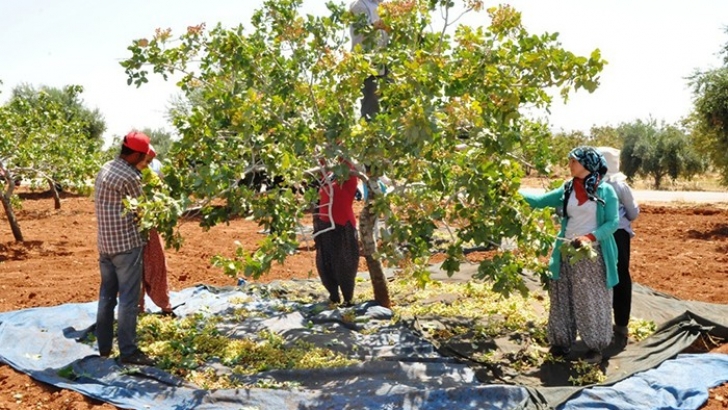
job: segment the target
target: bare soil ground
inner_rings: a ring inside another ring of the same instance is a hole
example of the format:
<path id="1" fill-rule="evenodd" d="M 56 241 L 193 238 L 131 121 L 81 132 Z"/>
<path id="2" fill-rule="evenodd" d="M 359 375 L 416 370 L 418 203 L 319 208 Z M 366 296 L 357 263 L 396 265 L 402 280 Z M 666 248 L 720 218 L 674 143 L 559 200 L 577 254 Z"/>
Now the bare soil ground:
<path id="1" fill-rule="evenodd" d="M 17 214 L 26 242 L 15 243 L 4 215 L 0 216 L 0 311 L 97 300 L 99 277 L 96 250 L 96 231 L 93 204 L 89 198 L 64 194 L 62 210 L 54 210 L 52 198 L 44 194 L 23 192 L 23 209 Z M 669 206 L 643 205 L 641 215 L 635 225 L 638 236 L 632 241 L 632 274 L 635 281 L 683 299 L 728 304 L 728 206 L 716 206 L 681 204 Z M 204 232 L 192 220 L 181 227 L 186 243 L 179 252 L 169 250 L 167 255 L 170 271 L 169 283 L 172 290 L 179 290 L 200 283 L 215 285 L 233 285 L 235 280 L 223 275 L 220 270 L 211 266 L 210 259 L 215 254 L 230 255 L 235 248 L 234 241 L 239 241 L 248 249 L 253 249 L 261 238 L 260 229 L 253 221 L 235 220 Z M 77 393 L 40 383 L 6 365 L 0 365 L 0 410 L 19 409 L 76 410 L 113 410 L 114 406 L 87 398 Z M 313 249 L 303 246 L 282 266 L 277 266 L 263 280 L 316 277 Z M 710 401 L 701 409 L 717 410 L 728 407 L 728 383 L 711 391 Z M 728 354 L 728 344 L 713 350 Z"/>

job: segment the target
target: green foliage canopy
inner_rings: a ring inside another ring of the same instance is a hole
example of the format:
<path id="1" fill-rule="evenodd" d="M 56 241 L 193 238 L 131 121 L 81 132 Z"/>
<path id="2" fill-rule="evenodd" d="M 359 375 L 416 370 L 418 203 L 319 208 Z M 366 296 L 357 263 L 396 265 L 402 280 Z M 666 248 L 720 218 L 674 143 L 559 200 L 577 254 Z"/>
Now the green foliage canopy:
<path id="1" fill-rule="evenodd" d="M 691 82 L 694 92 L 694 112 L 690 119 L 694 130 L 695 146 L 710 158 L 713 165 L 721 172 L 723 184 L 728 185 L 728 61 L 724 67 L 697 73 L 693 76 Z M 725 57 L 728 60 L 728 52 Z"/>
<path id="2" fill-rule="evenodd" d="M 31 104 L 39 99 L 42 93 L 47 98 L 57 103 L 62 107 L 67 121 L 75 121 L 81 123 L 81 132 L 91 139 L 101 139 L 107 127 L 105 120 L 101 112 L 97 109 L 90 109 L 85 106 L 80 96 L 80 92 L 76 93 L 69 93 L 67 89 L 62 89 L 54 87 L 43 86 L 36 88 L 28 84 L 23 84 L 14 88 L 12 92 L 12 97 L 30 102 Z"/>
<path id="3" fill-rule="evenodd" d="M 364 181 L 387 175 L 394 183 L 394 194 L 369 197 L 367 205 L 385 219 L 388 228 L 376 259 L 413 268 L 424 280 L 433 230 L 445 227 L 456 231 L 443 266 L 450 273 L 459 269 L 463 243 L 499 244 L 502 238 L 516 238 L 519 251 L 503 251 L 481 265 L 480 274 L 492 278 L 500 291 L 525 290 L 519 274 L 526 267 L 546 272 L 536 258 L 549 253 L 551 225 L 541 225 L 542 213 L 526 208 L 517 192 L 523 172 L 518 157 L 538 158 L 538 167 L 545 167 L 551 158 L 546 126 L 521 114 L 527 108 L 549 109 L 553 97 L 545 90 L 557 88 L 564 99 L 575 89 L 595 90 L 604 63 L 597 49 L 587 58 L 562 49 L 557 34 L 532 35 L 522 26 L 520 13 L 508 6 L 488 9 L 489 27 L 457 26 L 448 20 L 442 30 L 430 30 L 433 14 L 451 15 L 454 1 L 390 1 L 380 5 L 380 16 L 391 32 L 387 48 L 349 51 L 348 27 L 357 20 L 341 4 L 327 3 L 327 16 L 302 15 L 300 0 L 267 1 L 254 15 L 248 29 L 241 25 L 234 28 L 192 26 L 174 41 L 170 30 L 157 30 L 152 38 L 132 41 L 130 58 L 123 62 L 130 84 L 143 85 L 151 72 L 176 81 L 181 91 L 196 102 L 189 110 L 177 110 L 172 120 L 181 138 L 167 156 L 174 169 L 165 177 L 173 196 L 187 207 L 198 204 L 207 226 L 250 212 L 256 220 L 276 232 L 263 239 L 257 252 L 242 250 L 224 265 L 232 275 L 239 271 L 256 276 L 270 268 L 272 262 L 281 261 L 298 246 L 295 235 L 298 221 L 316 198 L 315 192 L 296 197 L 289 189 L 272 190 L 262 195 L 235 184 L 243 175 L 258 167 L 287 181 L 304 181 L 310 169 L 319 176 L 328 169 L 342 176 L 350 171 L 337 158 L 351 159 L 358 164 L 357 173 Z M 379 81 L 381 112 L 369 122 L 359 119 L 357 106 L 364 80 L 384 66 L 389 70 L 386 79 Z M 469 12 L 482 12 L 482 1 L 465 1 L 464 6 Z M 223 199 L 226 207 L 212 207 L 214 199 Z"/>
<path id="4" fill-rule="evenodd" d="M 14 176 L 32 180 L 39 178 L 45 180 L 66 181 L 78 186 L 86 186 L 87 179 L 95 174 L 100 165 L 97 160 L 101 144 L 101 139 L 90 139 L 84 132 L 86 122 L 69 114 L 66 106 L 50 95 L 42 91 L 32 96 L 18 94 L 11 98 L 0 110 L 0 167 Z M 84 90 L 79 86 L 67 86 L 63 90 L 69 100 L 75 98 Z"/>

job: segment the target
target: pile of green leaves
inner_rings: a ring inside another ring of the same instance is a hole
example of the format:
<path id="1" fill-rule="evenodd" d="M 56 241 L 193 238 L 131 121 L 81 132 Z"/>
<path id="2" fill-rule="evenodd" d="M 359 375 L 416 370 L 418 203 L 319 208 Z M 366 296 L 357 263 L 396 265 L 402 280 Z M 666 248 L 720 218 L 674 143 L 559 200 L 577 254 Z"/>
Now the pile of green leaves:
<path id="1" fill-rule="evenodd" d="M 316 347 L 306 343 L 297 343 L 293 346 L 284 345 L 284 341 L 279 335 L 266 331 L 241 339 L 231 339 L 221 334 L 216 326 L 221 317 L 211 318 L 198 314 L 180 319 L 169 318 L 153 315 L 147 315 L 141 318 L 138 325 L 138 339 L 140 347 L 152 356 L 158 359 L 158 366 L 174 375 L 179 376 L 206 388 L 229 388 L 242 387 L 244 383 L 234 377 L 217 374 L 213 371 L 206 369 L 205 364 L 215 360 L 231 368 L 234 375 L 248 375 L 272 369 L 309 369 L 346 366 L 357 363 L 357 360 L 346 358 L 328 349 Z"/>
<path id="2" fill-rule="evenodd" d="M 360 362 L 327 349 L 300 342 L 289 344 L 279 335 L 265 331 L 239 339 L 231 339 L 220 333 L 218 326 L 222 321 L 232 320 L 239 322 L 257 314 L 237 307 L 224 315 L 208 316 L 201 314 L 179 319 L 150 315 L 143 316 L 139 322 L 138 338 L 142 349 L 159 360 L 159 367 L 206 388 L 239 387 L 246 384 L 235 376 L 254 374 L 272 369 L 307 369 L 347 366 Z M 402 321 L 408 323 L 415 318 L 437 317 L 442 319 L 455 318 L 474 321 L 483 317 L 498 318 L 474 327 L 479 339 L 520 332 L 529 327 L 541 335 L 541 341 L 545 344 L 545 322 L 535 309 L 542 302 L 534 297 L 528 298 L 517 295 L 505 299 L 485 284 L 473 283 L 461 284 L 433 282 L 423 290 L 412 279 L 395 281 L 392 285 L 393 294 L 401 301 L 393 323 L 383 323 L 382 327 Z M 311 302 L 309 288 L 297 293 L 293 287 L 284 291 L 288 299 L 286 312 L 296 308 L 305 313 L 304 307 Z M 439 331 L 427 332 L 424 336 L 437 343 L 462 335 L 473 328 L 462 326 L 454 326 Z M 220 375 L 205 366 L 211 361 L 216 361 L 231 368 L 233 375 Z M 372 291 L 366 282 L 359 282 L 356 290 L 357 300 L 370 300 Z M 276 292 L 272 286 L 250 286 L 249 292 L 271 295 Z M 450 303 L 426 301 L 444 294 L 456 295 L 456 299 Z M 358 321 L 353 309 L 344 309 L 341 317 L 352 322 Z M 374 326 L 366 329 L 363 333 L 375 333 L 379 327 Z M 291 387 L 275 385 L 266 387 Z M 241 298 L 240 303 L 244 303 L 247 299 Z"/>
<path id="3" fill-rule="evenodd" d="M 560 251 L 563 258 L 571 265 L 575 265 L 583 260 L 596 260 L 598 255 L 597 253 L 590 243 L 581 243 L 578 247 L 574 245 L 572 241 L 565 241 L 560 247 Z"/>
<path id="4" fill-rule="evenodd" d="M 138 341 L 141 348 L 159 361 L 159 367 L 203 388 L 235 388 L 249 386 L 268 388 L 292 388 L 295 384 L 273 382 L 266 379 L 244 377 L 275 369 L 313 369 L 351 366 L 360 363 L 360 359 L 323 347 L 300 341 L 286 342 L 281 335 L 268 331 L 248 334 L 244 337 L 229 338 L 219 330 L 223 323 L 239 323 L 261 317 L 261 312 L 247 309 L 244 305 L 258 297 L 280 299 L 279 312 L 299 311 L 304 315 L 316 315 L 335 306 L 315 305 L 318 309 L 311 309 L 311 304 L 326 297 L 317 280 L 292 284 L 263 285 L 255 283 L 245 287 L 247 294 L 230 300 L 232 308 L 221 314 L 212 315 L 201 313 L 182 318 L 173 318 L 156 315 L 143 315 L 138 322 Z M 359 324 L 361 334 L 372 334 L 398 323 L 413 327 L 425 338 L 441 349 L 453 344 L 470 345 L 473 360 L 492 368 L 502 368 L 504 373 L 528 373 L 550 361 L 559 361 L 547 353 L 546 316 L 548 301 L 541 292 L 533 292 L 527 296 L 515 295 L 506 298 L 492 289 L 492 285 L 474 282 L 465 283 L 431 282 L 423 289 L 415 280 L 400 278 L 391 283 L 392 294 L 399 302 L 392 321 L 363 322 L 353 309 L 343 308 L 341 314 L 344 321 Z M 575 384 L 599 381 L 598 367 L 576 362 L 572 366 Z M 655 331 L 654 323 L 633 318 L 630 324 L 630 336 L 638 342 Z M 372 290 L 366 281 L 357 281 L 355 302 L 371 300 Z M 492 339 L 508 338 L 516 349 L 505 352 L 493 348 Z M 209 366 L 214 361 L 232 370 L 222 373 Z M 77 378 L 70 369 L 64 369 L 64 377 Z M 94 344 L 96 340 L 91 333 L 85 343 Z"/>

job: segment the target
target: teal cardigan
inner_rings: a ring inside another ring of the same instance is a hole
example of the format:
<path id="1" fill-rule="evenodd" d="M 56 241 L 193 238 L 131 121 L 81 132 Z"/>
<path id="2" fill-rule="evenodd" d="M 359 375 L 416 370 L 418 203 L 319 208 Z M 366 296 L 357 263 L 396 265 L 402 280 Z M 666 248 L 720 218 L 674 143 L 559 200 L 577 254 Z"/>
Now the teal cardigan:
<path id="1" fill-rule="evenodd" d="M 602 183 L 597 189 L 597 195 L 604 200 L 606 204 L 597 203 L 597 220 L 598 228 L 592 233 L 600 244 L 606 268 L 606 277 L 607 287 L 611 288 L 619 283 L 617 267 L 618 252 L 613 234 L 618 229 L 619 219 L 618 208 L 619 202 L 615 192 L 610 184 Z M 564 198 L 564 185 L 559 188 L 542 194 L 532 194 L 521 192 L 527 203 L 533 208 L 562 207 Z M 549 269 L 554 280 L 558 280 L 561 261 L 561 255 L 560 248 L 562 241 L 557 240 L 549 262 Z M 563 239 L 569 219 L 564 216 L 561 221 L 561 230 L 558 236 Z"/>

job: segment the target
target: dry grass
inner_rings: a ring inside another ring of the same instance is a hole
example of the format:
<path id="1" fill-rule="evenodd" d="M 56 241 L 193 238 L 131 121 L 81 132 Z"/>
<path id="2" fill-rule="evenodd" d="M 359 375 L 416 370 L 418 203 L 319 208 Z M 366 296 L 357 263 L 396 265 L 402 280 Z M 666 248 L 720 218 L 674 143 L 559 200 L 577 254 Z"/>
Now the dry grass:
<path id="1" fill-rule="evenodd" d="M 673 181 L 668 178 L 662 184 L 661 190 L 670 191 L 691 191 L 714 192 L 728 192 L 728 187 L 720 184 L 721 178 L 716 172 L 697 176 L 691 180 L 680 179 Z M 631 186 L 635 189 L 644 190 L 649 190 L 654 189 L 654 180 L 650 179 L 636 179 Z"/>
<path id="2" fill-rule="evenodd" d="M 691 180 L 678 179 L 675 182 L 668 178 L 663 181 L 662 186 L 660 190 L 667 191 L 688 191 L 711 192 L 728 192 L 728 186 L 724 186 L 720 184 L 721 178 L 716 172 L 697 176 Z M 561 172 L 547 177 L 541 177 L 533 175 L 522 179 L 522 186 L 532 188 L 546 188 L 551 180 L 566 179 L 567 175 Z M 636 190 L 654 190 L 654 179 L 649 179 L 637 178 L 629 185 Z"/>

